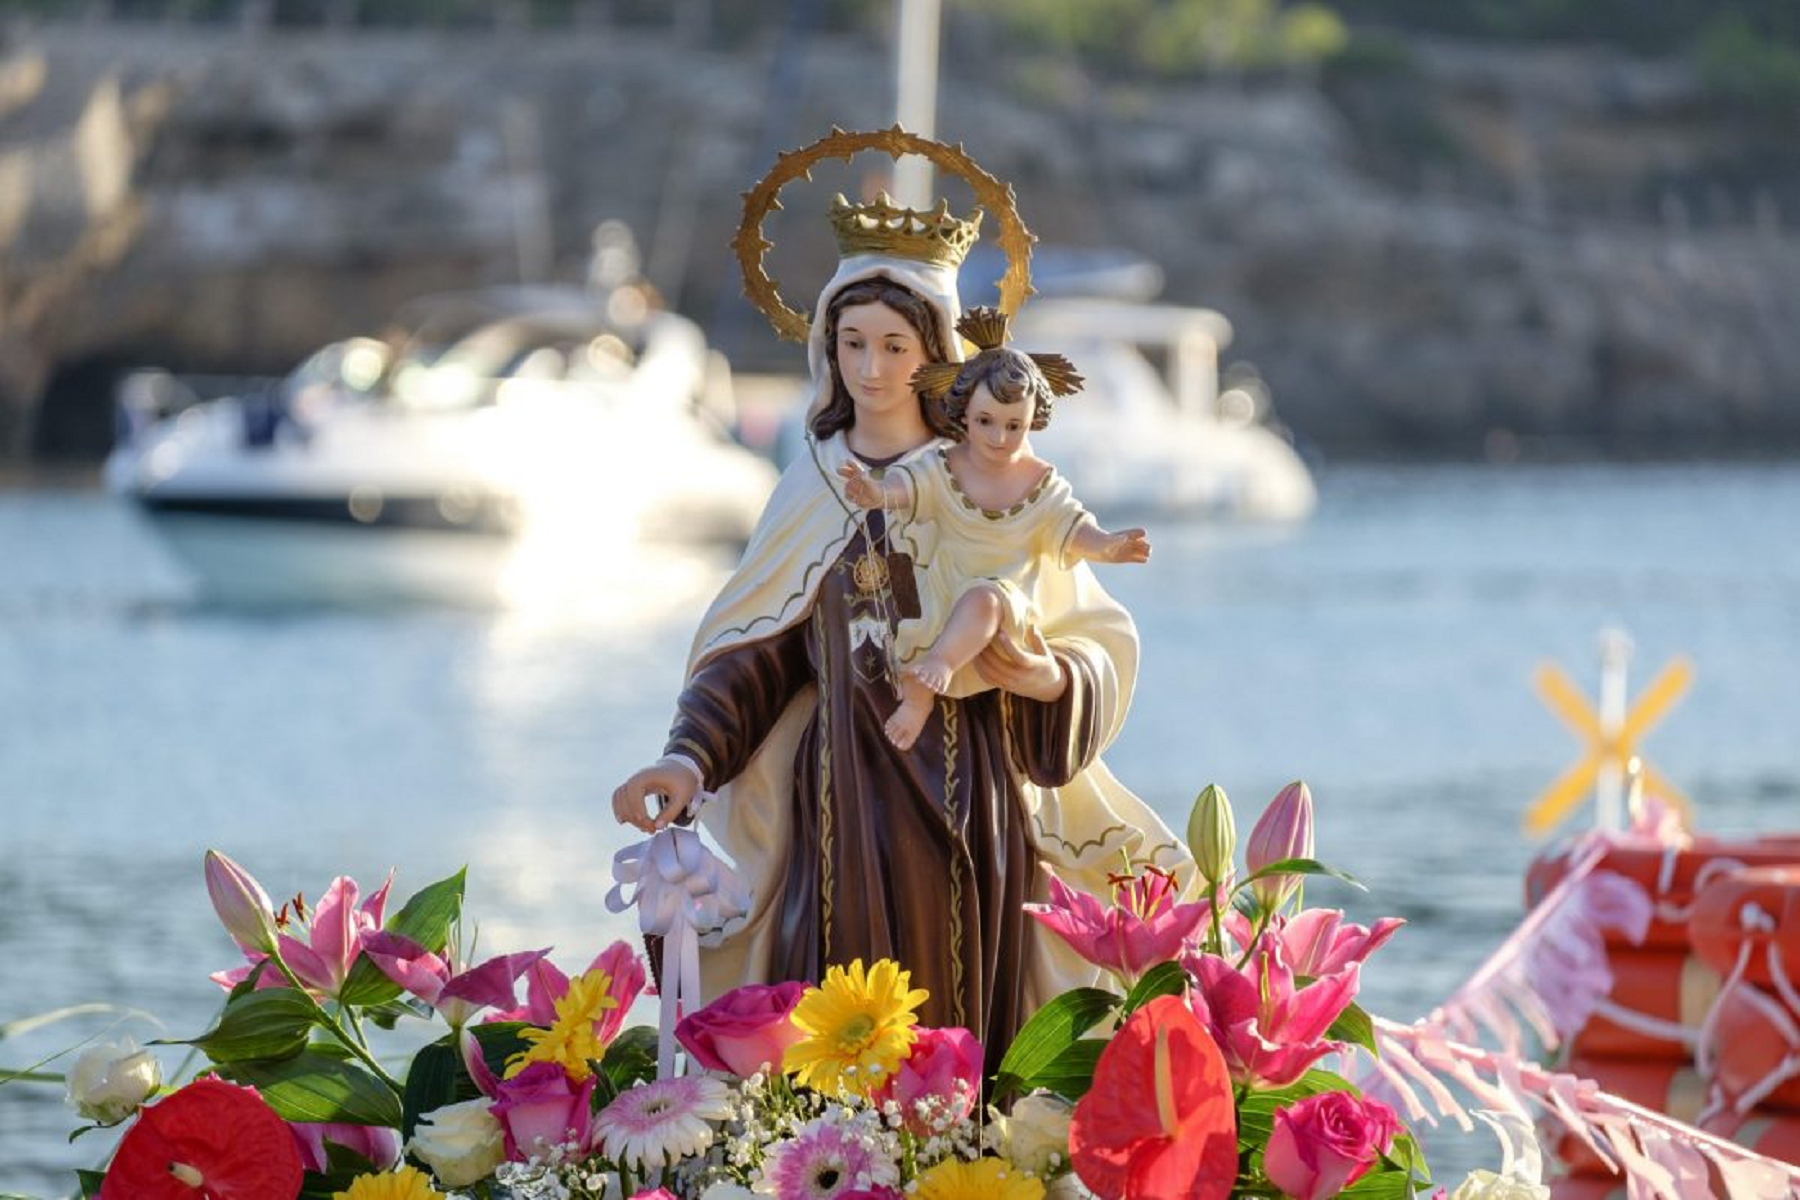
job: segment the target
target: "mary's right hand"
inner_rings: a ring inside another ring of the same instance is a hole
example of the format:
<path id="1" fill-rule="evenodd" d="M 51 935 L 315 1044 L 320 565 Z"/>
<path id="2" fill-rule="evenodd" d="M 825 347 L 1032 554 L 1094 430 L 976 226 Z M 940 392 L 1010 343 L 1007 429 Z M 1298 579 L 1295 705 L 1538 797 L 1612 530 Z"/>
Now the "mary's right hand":
<path id="1" fill-rule="evenodd" d="M 681 816 L 691 805 L 699 789 L 699 782 L 691 768 L 669 757 L 636 772 L 613 792 L 613 810 L 617 820 L 650 834 L 661 830 Z M 650 795 L 659 795 L 665 798 L 660 810 L 652 815 L 648 802 Z"/>

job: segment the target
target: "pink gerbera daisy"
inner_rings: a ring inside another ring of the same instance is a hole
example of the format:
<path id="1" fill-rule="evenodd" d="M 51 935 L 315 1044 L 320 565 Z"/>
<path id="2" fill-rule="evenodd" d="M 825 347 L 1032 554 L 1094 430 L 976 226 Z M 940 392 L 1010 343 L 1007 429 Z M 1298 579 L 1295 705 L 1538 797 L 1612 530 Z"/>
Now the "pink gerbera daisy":
<path id="1" fill-rule="evenodd" d="M 713 1141 L 714 1131 L 709 1122 L 723 1120 L 731 1113 L 726 1084 L 710 1077 L 695 1076 L 652 1081 L 632 1088 L 620 1094 L 594 1117 L 593 1140 L 609 1159 L 646 1168 L 665 1166 L 705 1150 Z"/>
<path id="2" fill-rule="evenodd" d="M 833 1200 L 851 1193 L 891 1187 L 899 1182 L 895 1164 L 858 1137 L 858 1130 L 840 1120 L 821 1118 L 803 1125 L 793 1138 L 771 1149 L 756 1190 L 783 1200 Z"/>

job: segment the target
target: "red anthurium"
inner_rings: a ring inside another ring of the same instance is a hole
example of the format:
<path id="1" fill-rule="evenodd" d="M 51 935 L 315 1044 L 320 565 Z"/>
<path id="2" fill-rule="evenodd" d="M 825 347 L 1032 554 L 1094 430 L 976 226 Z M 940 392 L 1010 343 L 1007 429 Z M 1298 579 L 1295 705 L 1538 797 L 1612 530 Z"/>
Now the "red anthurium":
<path id="1" fill-rule="evenodd" d="M 298 1195 L 304 1178 L 299 1149 L 288 1126 L 253 1089 L 205 1077 L 143 1109 L 139 1118 L 122 1139 L 99 1193 L 100 1200 L 291 1200 Z"/>
<path id="2" fill-rule="evenodd" d="M 1238 1166 L 1235 1102 L 1224 1060 L 1210 1034 L 1179 996 L 1163 996 L 1149 1002 L 1134 1014 L 1100 1054 L 1091 1088 L 1075 1108 L 1070 1133 L 1071 1156 L 1077 1175 L 1101 1200 L 1225 1200 L 1234 1185 Z"/>

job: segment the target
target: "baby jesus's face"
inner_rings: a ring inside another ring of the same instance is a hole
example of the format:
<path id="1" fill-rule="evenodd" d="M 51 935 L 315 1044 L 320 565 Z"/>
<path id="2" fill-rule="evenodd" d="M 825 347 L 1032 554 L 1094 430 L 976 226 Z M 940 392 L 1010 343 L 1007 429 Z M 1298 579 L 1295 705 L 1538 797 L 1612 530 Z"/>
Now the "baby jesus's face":
<path id="1" fill-rule="evenodd" d="M 967 443 L 976 462 L 985 467 L 1000 469 L 1016 463 L 1027 453 L 1027 431 L 1033 416 L 1034 403 L 1029 399 L 1013 403 L 1003 403 L 995 398 L 984 383 L 978 386 L 972 394 L 965 413 Z"/>

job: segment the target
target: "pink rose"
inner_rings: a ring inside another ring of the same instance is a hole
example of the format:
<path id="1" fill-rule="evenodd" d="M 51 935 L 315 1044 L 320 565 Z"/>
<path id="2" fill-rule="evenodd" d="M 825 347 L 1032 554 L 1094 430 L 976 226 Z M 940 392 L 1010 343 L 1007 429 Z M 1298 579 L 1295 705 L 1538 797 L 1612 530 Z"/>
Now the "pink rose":
<path id="1" fill-rule="evenodd" d="M 497 1084 L 495 1100 L 490 1110 L 502 1127 L 508 1161 L 523 1161 L 553 1146 L 574 1144 L 585 1148 L 590 1140 L 592 1119 L 591 1098 L 597 1079 L 590 1075 L 578 1088 L 572 1086 L 564 1068 L 558 1063 L 533 1062 L 513 1077 Z"/>
<path id="2" fill-rule="evenodd" d="M 1347 1092 L 1331 1091 L 1308 1097 L 1277 1111 L 1264 1159 L 1264 1171 L 1270 1181 L 1297 1200 L 1328 1200 L 1355 1182 L 1373 1166 L 1378 1156 L 1388 1151 L 1402 1126 L 1391 1109 L 1377 1100 L 1356 1098 Z"/>
<path id="3" fill-rule="evenodd" d="M 725 993 L 708 1006 L 683 1018 L 676 1027 L 676 1037 L 695 1060 L 706 1069 L 728 1072 L 741 1078 L 763 1071 L 780 1068 L 786 1048 L 804 1036 L 789 1020 L 805 989 L 802 983 L 789 982 L 775 985 L 746 985 Z"/>
<path id="4" fill-rule="evenodd" d="M 658 1187 L 654 1189 L 637 1192 L 632 1196 L 630 1200 L 680 1200 L 677 1196 L 665 1188 Z"/>
<path id="5" fill-rule="evenodd" d="M 907 1128 L 917 1136 L 932 1136 L 969 1115 L 979 1094 L 983 1067 L 982 1047 L 969 1031 L 961 1028 L 921 1028 L 908 1057 L 877 1090 L 874 1097 L 880 1104 L 891 1100 L 898 1103 Z M 927 1122 L 918 1106 L 924 1100 L 933 1119 Z"/>

